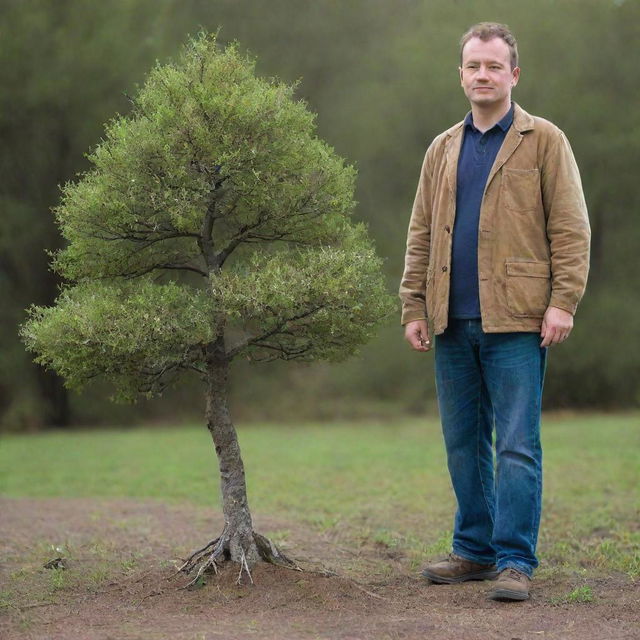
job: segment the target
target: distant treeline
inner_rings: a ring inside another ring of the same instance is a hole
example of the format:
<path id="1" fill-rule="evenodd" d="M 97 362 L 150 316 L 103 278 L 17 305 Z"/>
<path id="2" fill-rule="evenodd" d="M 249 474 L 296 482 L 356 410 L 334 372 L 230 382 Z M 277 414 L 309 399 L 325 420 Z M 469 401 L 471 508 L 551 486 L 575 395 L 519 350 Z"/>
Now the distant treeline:
<path id="1" fill-rule="evenodd" d="M 308 3 L 295 0 L 110 0 L 98 4 L 77 0 L 4 0 L 0 25 L 0 118 L 2 223 L 0 237 L 0 423 L 4 429 L 201 416 L 200 387 L 186 387 L 169 393 L 166 399 L 130 408 L 108 403 L 109 389 L 98 384 L 81 396 L 67 394 L 58 377 L 34 367 L 18 338 L 17 329 L 29 304 L 51 304 L 60 284 L 48 268 L 48 252 L 62 246 L 50 209 L 59 202 L 59 186 L 89 167 L 84 154 L 101 138 L 105 121 L 130 109 L 129 98 L 155 63 L 173 58 L 189 33 L 220 28 L 220 42 L 236 40 L 258 59 L 258 72 L 290 82 L 302 80 L 297 92 L 318 115 L 318 133 L 359 169 L 356 218 L 367 222 L 385 263 L 389 290 L 395 293 L 401 276 L 407 224 L 424 150 L 435 135 L 464 117 L 468 106 L 457 81 L 458 38 L 470 24 L 484 19 L 508 23 L 519 40 L 522 76 L 513 97 L 529 112 L 551 119 L 568 134 L 581 170 L 594 234 L 590 282 L 570 340 L 551 351 L 545 394 L 546 408 L 626 408 L 640 405 L 640 273 L 636 266 L 640 247 L 638 168 L 640 164 L 640 103 L 637 62 L 640 57 L 640 4 L 634 0 L 541 0 L 537 2 L 471 0 L 317 0 Z M 398 313 L 359 357 L 340 365 L 237 365 L 232 388 L 237 417 L 269 419 L 379 416 L 390 423 L 398 413 L 435 409 L 431 356 L 413 353 L 403 341 Z"/>

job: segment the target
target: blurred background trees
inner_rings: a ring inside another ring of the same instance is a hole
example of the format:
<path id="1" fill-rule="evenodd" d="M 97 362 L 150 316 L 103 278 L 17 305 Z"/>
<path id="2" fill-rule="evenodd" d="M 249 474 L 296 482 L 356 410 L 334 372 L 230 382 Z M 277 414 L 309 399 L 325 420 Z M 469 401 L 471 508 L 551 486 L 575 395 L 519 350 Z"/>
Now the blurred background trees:
<path id="1" fill-rule="evenodd" d="M 0 7 L 0 139 L 1 143 L 0 320 L 0 424 L 8 429 L 77 423 L 120 423 L 131 420 L 198 418 L 202 408 L 198 393 L 186 386 L 167 393 L 164 399 L 132 408 L 108 404 L 109 388 L 96 385 L 81 395 L 67 393 L 57 378 L 32 365 L 16 331 L 30 303 L 51 304 L 59 286 L 49 269 L 47 251 L 61 246 L 50 208 L 59 202 L 60 185 L 88 167 L 84 153 L 101 138 L 105 121 L 130 109 L 128 98 L 156 61 L 174 57 L 189 33 L 220 28 L 220 42 L 236 40 L 258 58 L 258 72 L 290 82 L 303 79 L 297 93 L 318 115 L 318 134 L 358 168 L 356 219 L 366 222 L 385 262 L 388 289 L 395 293 L 401 276 L 407 225 L 423 154 L 432 137 L 463 117 L 468 107 L 457 80 L 458 38 L 469 25 L 480 20 L 507 22 L 518 37 L 523 75 L 513 97 L 529 112 L 549 118 L 568 134 L 581 169 L 594 236 L 591 278 L 571 340 L 551 352 L 545 394 L 546 408 L 626 408 L 640 405 L 640 329 L 640 274 L 634 263 L 640 249 L 639 194 L 634 185 L 640 161 L 640 114 L 636 62 L 640 53 L 640 3 L 636 0 L 511 0 L 313 0 L 108 0 L 98 3 L 76 0 L 2 0 Z M 391 421 L 397 413 L 435 410 L 431 356 L 413 353 L 403 341 L 398 314 L 360 356 L 346 363 L 251 367 L 239 362 L 233 404 L 238 418 L 285 419 L 375 416 Z"/>

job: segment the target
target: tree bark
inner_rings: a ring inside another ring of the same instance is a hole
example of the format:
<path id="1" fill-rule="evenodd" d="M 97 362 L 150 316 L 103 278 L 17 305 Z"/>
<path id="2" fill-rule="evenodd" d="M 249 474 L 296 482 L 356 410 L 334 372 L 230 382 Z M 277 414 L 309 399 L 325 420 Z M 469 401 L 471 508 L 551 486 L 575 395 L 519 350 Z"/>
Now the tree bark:
<path id="1" fill-rule="evenodd" d="M 261 560 L 299 571 L 300 567 L 290 559 L 269 539 L 254 531 L 247 496 L 245 474 L 236 432 L 231 419 L 228 407 L 228 384 L 230 359 L 224 348 L 224 339 L 222 335 L 208 348 L 207 373 L 206 420 L 208 429 L 212 437 L 219 463 L 221 479 L 222 505 L 225 524 L 221 535 L 188 557 L 177 571 L 189 574 L 196 570 L 196 576 L 186 587 L 196 585 L 205 571 L 217 573 L 219 564 L 227 560 L 240 564 L 239 583 L 244 572 L 252 582 L 251 567 Z"/>
<path id="2" fill-rule="evenodd" d="M 250 567 L 258 561 L 259 555 L 254 536 L 246 489 L 245 473 L 236 431 L 231 419 L 227 403 L 228 393 L 229 361 L 227 360 L 222 339 L 218 339 L 214 345 L 208 367 L 206 410 L 207 427 L 212 437 L 219 463 L 221 481 L 222 503 L 225 526 L 221 537 L 228 540 L 225 546 L 230 559 L 237 562 L 246 562 Z"/>

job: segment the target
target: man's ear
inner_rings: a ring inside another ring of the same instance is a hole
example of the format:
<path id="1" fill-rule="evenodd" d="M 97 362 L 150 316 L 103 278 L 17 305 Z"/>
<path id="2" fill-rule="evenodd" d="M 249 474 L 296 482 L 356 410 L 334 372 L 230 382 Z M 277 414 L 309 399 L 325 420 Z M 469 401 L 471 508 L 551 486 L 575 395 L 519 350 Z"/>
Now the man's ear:
<path id="1" fill-rule="evenodd" d="M 461 66 L 458 67 L 460 80 L 461 85 L 462 85 L 463 79 L 463 70 Z"/>
<path id="2" fill-rule="evenodd" d="M 515 67 L 512 71 L 512 85 L 510 86 L 514 87 L 516 86 L 519 80 L 520 74 L 520 69 L 519 67 Z"/>

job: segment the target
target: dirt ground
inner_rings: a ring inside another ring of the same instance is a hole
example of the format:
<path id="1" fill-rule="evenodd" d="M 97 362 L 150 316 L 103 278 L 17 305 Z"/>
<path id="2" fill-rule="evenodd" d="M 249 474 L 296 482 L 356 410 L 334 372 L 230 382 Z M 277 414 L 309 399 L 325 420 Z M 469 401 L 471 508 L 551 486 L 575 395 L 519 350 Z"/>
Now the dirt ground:
<path id="1" fill-rule="evenodd" d="M 4 499 L 0 500 L 0 637 L 4 640 L 20 638 L 104 640 L 155 639 L 214 640 L 325 638 L 348 640 L 405 640 L 431 638 L 458 640 L 527 639 L 590 640 L 640 639 L 640 583 L 623 576 L 605 576 L 588 580 L 594 596 L 591 602 L 562 602 L 580 582 L 568 575 L 534 580 L 531 600 L 520 603 L 499 603 L 486 599 L 487 583 L 478 582 L 452 586 L 429 585 L 418 577 L 400 551 L 371 543 L 356 549 L 342 546 L 330 536 L 290 523 L 256 516 L 256 530 L 274 533 L 286 542 L 285 550 L 296 558 L 305 571 L 299 572 L 260 564 L 253 571 L 254 584 L 236 584 L 237 568 L 230 567 L 198 589 L 184 591 L 185 576 L 174 576 L 177 560 L 212 538 L 221 524 L 220 513 L 191 505 L 175 506 L 153 501 L 77 499 Z M 66 570 L 47 570 L 42 561 L 60 555 L 65 556 Z"/>

